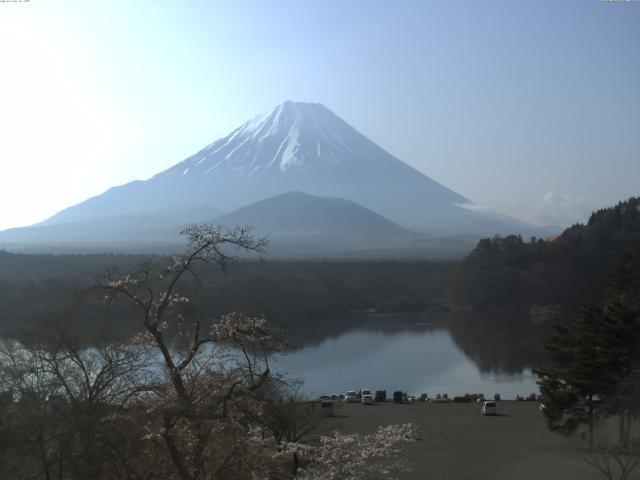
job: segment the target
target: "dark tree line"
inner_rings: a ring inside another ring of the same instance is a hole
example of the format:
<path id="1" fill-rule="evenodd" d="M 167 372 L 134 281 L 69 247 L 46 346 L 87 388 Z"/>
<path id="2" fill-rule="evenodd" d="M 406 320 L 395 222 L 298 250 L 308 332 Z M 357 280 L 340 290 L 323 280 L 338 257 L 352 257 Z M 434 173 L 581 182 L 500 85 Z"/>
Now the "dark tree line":
<path id="1" fill-rule="evenodd" d="M 364 261 L 360 262 L 338 261 L 257 261 L 239 260 L 229 276 L 213 270 L 202 272 L 199 285 L 186 278 L 182 289 L 191 296 L 201 315 L 212 318 L 237 308 L 255 315 L 260 314 L 279 320 L 296 338 L 313 323 L 350 312 L 375 308 L 381 311 L 415 311 L 427 308 L 439 308 L 447 302 L 448 280 L 452 264 L 434 262 Z M 101 327 L 131 333 L 130 311 L 114 305 L 108 316 L 100 303 L 89 299 L 70 313 L 79 293 L 93 283 L 108 266 L 124 274 L 131 271 L 131 266 L 145 260 L 139 256 L 40 256 L 18 255 L 0 252 L 0 331 L 8 332 L 50 321 L 52 315 L 72 314 L 78 323 L 92 328 Z M 156 257 L 157 262 L 165 261 L 166 257 Z"/>
<path id="2" fill-rule="evenodd" d="M 609 478 L 626 478 L 640 461 L 640 435 L 632 429 L 640 419 L 640 247 L 635 252 L 621 257 L 607 287 L 605 300 L 601 303 L 583 306 L 576 320 L 566 325 L 555 325 L 546 343 L 547 353 L 554 363 L 553 367 L 537 370 L 547 424 L 551 430 L 568 436 L 586 426 L 589 448 L 585 458 Z M 618 428 L 617 439 L 604 438 L 595 430 L 617 418 Z M 611 467 L 611 458 L 617 462 L 620 477 L 614 477 L 614 471 Z"/>
<path id="3" fill-rule="evenodd" d="M 604 299 L 605 284 L 619 257 L 633 250 L 640 242 L 640 198 L 631 198 L 612 207 L 594 212 L 586 225 L 575 225 L 565 230 L 560 236 L 547 239 L 525 239 L 516 235 L 481 240 L 476 247 L 461 264 L 452 281 L 452 294 L 454 302 L 483 308 L 556 304 L 577 308 L 585 302 L 598 303 Z"/>

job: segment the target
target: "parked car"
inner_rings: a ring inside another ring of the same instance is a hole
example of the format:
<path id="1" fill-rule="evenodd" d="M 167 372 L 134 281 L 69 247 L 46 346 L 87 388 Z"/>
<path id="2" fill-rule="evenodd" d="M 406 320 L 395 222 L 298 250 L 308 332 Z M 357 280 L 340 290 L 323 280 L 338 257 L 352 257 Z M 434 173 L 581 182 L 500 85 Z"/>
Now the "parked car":
<path id="1" fill-rule="evenodd" d="M 497 414 L 496 403 L 495 401 L 484 401 L 482 406 L 481 409 L 481 414 L 487 416 L 491 415 L 495 415 Z"/>
<path id="2" fill-rule="evenodd" d="M 462 396 L 457 396 L 453 397 L 453 402 L 456 403 L 470 403 L 471 401 L 471 396 L 467 394 L 466 394 Z"/>
<path id="3" fill-rule="evenodd" d="M 347 391 L 346 396 L 345 394 L 344 402 L 349 403 L 357 403 L 358 399 L 357 395 L 355 391 Z"/>
<path id="4" fill-rule="evenodd" d="M 328 395 L 321 395 L 320 398 L 319 398 L 321 402 L 324 401 L 331 401 L 331 397 Z"/>
<path id="5" fill-rule="evenodd" d="M 373 396 L 369 394 L 363 394 L 362 396 L 361 403 L 364 405 L 372 405 L 373 403 Z"/>
<path id="6" fill-rule="evenodd" d="M 375 394 L 374 400 L 377 402 L 386 402 L 387 400 L 386 390 L 382 390 L 380 391 L 376 391 Z"/>
<path id="7" fill-rule="evenodd" d="M 372 396 L 371 390 L 367 389 L 362 389 L 360 392 L 361 397 L 365 396 L 366 395 Z"/>

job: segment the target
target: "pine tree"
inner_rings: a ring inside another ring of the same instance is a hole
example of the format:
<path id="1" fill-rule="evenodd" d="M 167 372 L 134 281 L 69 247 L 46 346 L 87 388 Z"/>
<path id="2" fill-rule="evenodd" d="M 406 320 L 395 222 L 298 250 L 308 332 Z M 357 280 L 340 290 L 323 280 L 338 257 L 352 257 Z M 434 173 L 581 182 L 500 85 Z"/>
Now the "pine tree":
<path id="1" fill-rule="evenodd" d="M 601 305 L 584 306 L 576 322 L 568 326 L 556 325 L 545 346 L 554 367 L 536 370 L 541 393 L 544 398 L 546 419 L 550 430 L 569 435 L 582 425 L 588 425 L 590 445 L 592 443 L 594 423 L 601 417 L 620 416 L 620 438 L 623 443 L 627 441 L 631 421 L 640 415 L 640 248 L 635 254 L 623 257 L 610 280 L 605 302 Z"/>
<path id="2" fill-rule="evenodd" d="M 591 439 L 593 426 L 597 418 L 603 411 L 603 401 L 615 387 L 608 372 L 614 368 L 600 333 L 603 315 L 602 308 L 598 306 L 584 307 L 578 320 L 570 326 L 555 326 L 546 344 L 547 352 L 557 367 L 537 370 L 540 388 L 545 404 L 545 415 L 550 429 L 567 435 L 574 433 L 580 425 L 588 425 Z"/>

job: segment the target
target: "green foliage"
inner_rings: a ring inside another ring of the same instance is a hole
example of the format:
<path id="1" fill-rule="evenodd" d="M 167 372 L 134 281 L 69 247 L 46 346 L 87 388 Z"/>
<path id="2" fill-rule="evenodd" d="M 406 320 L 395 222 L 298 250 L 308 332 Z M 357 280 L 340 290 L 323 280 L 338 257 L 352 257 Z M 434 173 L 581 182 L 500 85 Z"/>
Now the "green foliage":
<path id="1" fill-rule="evenodd" d="M 608 414 L 618 406 L 616 397 L 619 383 L 627 377 L 631 369 L 630 352 L 639 338 L 637 324 L 627 315 L 612 315 L 609 311 L 606 315 L 602 306 L 588 306 L 583 309 L 578 320 L 569 326 L 555 326 L 546 344 L 547 352 L 557 367 L 537 370 L 541 394 L 544 398 L 545 414 L 550 429 L 566 434 L 571 434 L 582 424 L 592 425 L 598 416 Z"/>
<path id="2" fill-rule="evenodd" d="M 633 311 L 640 312 L 640 247 L 633 253 L 628 253 L 621 256 L 618 261 L 614 273 L 609 280 L 607 293 L 609 298 L 613 299 Z"/>

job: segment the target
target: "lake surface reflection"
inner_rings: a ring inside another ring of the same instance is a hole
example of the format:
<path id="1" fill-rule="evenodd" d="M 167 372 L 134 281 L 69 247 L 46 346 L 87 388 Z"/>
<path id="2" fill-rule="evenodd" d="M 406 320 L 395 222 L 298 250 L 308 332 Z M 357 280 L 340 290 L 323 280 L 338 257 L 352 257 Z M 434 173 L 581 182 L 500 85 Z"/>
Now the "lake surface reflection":
<path id="1" fill-rule="evenodd" d="M 343 393 L 348 390 L 366 388 L 374 390 L 386 390 L 389 397 L 394 390 L 400 390 L 416 395 L 426 393 L 430 396 L 447 392 L 450 396 L 476 392 L 491 396 L 499 392 L 503 398 L 513 398 L 517 394 L 523 395 L 539 391 L 530 367 L 522 367 L 518 373 L 500 371 L 499 367 L 488 372 L 480 370 L 478 359 L 472 359 L 476 352 L 464 352 L 452 337 L 449 328 L 442 326 L 442 322 L 449 314 L 422 314 L 418 315 L 373 315 L 340 321 L 341 330 L 315 344 L 276 359 L 273 366 L 279 371 L 304 380 L 302 392 L 309 396 Z"/>

